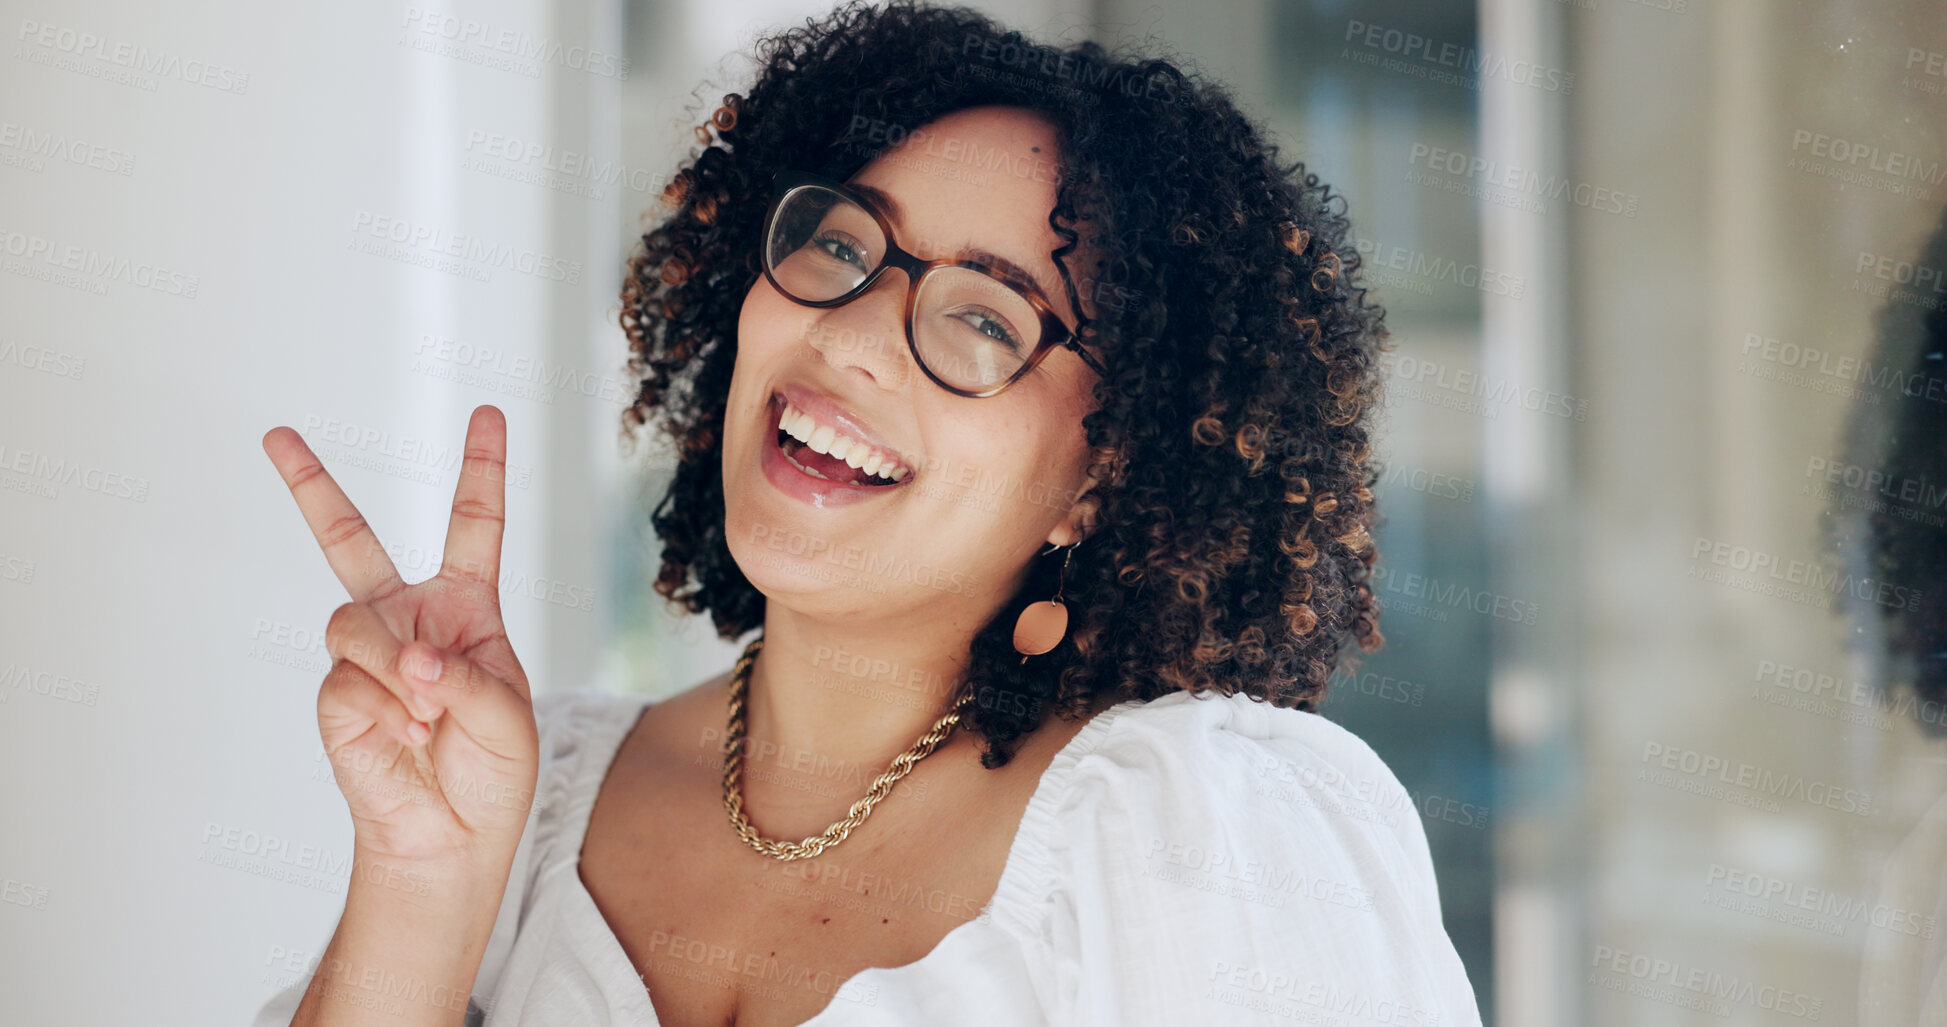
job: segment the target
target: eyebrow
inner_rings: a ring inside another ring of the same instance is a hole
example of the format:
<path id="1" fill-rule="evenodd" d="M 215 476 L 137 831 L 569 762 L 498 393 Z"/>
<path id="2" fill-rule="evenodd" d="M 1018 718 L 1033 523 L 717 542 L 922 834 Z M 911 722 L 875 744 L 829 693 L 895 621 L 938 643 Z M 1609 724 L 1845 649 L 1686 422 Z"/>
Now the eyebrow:
<path id="1" fill-rule="evenodd" d="M 1064 291 L 1051 288 L 1049 283 L 1017 264 L 997 254 L 971 246 L 964 246 L 955 259 L 975 258 L 1035 284 L 1052 303 L 1057 302 L 1057 298 L 1065 295 Z M 897 223 L 904 223 L 904 212 L 900 204 L 887 193 L 873 186 L 861 183 L 847 182 L 846 187 L 871 200 L 882 208 L 890 219 Z"/>

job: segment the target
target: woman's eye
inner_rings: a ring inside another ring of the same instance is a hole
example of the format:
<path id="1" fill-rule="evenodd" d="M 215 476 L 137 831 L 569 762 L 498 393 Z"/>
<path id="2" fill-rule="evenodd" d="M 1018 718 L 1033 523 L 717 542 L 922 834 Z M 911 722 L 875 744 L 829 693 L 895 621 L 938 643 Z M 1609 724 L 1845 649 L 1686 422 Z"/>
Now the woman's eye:
<path id="1" fill-rule="evenodd" d="M 866 263 L 866 255 L 857 248 L 856 243 L 840 235 L 832 233 L 823 233 L 813 239 L 813 244 L 829 255 L 841 261 L 863 267 Z"/>
<path id="2" fill-rule="evenodd" d="M 964 313 L 962 317 L 974 330 L 994 341 L 1002 343 L 1015 352 L 1020 350 L 1020 344 L 1007 322 L 986 312 L 975 310 Z"/>

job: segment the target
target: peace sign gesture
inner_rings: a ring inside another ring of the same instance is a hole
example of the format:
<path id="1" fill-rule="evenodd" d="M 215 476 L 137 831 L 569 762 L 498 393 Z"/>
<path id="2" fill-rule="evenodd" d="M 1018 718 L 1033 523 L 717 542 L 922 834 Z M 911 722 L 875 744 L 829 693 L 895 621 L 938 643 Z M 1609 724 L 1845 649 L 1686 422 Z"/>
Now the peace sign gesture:
<path id="1" fill-rule="evenodd" d="M 505 505 L 506 422 L 498 408 L 485 404 L 472 411 L 440 571 L 427 581 L 405 584 L 372 529 L 296 431 L 279 425 L 261 440 L 331 567 L 352 598 L 330 617 L 325 640 L 334 662 L 320 688 L 317 705 L 320 735 L 353 818 L 357 848 L 409 864 L 511 860 L 526 822 L 538 772 L 538 743 L 528 681 L 506 635 L 499 607 L 498 585 Z"/>

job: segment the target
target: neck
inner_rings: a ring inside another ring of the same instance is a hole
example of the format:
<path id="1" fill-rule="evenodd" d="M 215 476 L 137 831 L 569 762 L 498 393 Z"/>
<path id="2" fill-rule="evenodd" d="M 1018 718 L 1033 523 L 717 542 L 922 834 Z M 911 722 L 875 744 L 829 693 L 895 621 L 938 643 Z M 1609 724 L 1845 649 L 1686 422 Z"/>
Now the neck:
<path id="1" fill-rule="evenodd" d="M 751 669 L 745 712 L 747 752 L 779 766 L 857 766 L 867 783 L 919 740 L 952 706 L 966 677 L 972 639 L 980 624 L 938 619 L 872 623 L 812 619 L 772 602 L 766 612 L 763 648 Z M 957 728 L 938 752 L 963 734 Z"/>

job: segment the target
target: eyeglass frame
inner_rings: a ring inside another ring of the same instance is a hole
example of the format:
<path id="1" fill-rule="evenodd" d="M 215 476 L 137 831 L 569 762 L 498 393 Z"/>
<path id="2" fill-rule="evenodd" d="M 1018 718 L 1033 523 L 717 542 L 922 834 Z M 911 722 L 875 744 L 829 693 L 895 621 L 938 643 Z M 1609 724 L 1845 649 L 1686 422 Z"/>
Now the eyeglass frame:
<path id="1" fill-rule="evenodd" d="M 763 223 L 760 241 L 760 266 L 766 279 L 780 294 L 799 305 L 823 309 L 845 305 L 869 290 L 890 267 L 904 271 L 909 282 L 904 306 L 905 333 L 909 349 L 920 370 L 939 387 L 966 398 L 989 398 L 1011 387 L 1030 372 L 1056 348 L 1072 349 L 1098 376 L 1109 377 L 1106 369 L 1081 343 L 1080 339 L 1061 319 L 1035 282 L 968 257 L 922 260 L 900 246 L 885 214 L 873 200 L 830 178 L 805 171 L 783 170 L 774 175 L 772 196 Z M 984 391 L 970 391 L 945 382 L 928 367 L 917 346 L 915 326 L 919 288 L 924 277 L 943 268 L 966 268 L 990 277 L 1020 295 L 1041 317 L 1041 338 L 1036 348 L 1007 380 Z M 769 250 L 774 223 L 783 201 L 794 189 L 807 186 L 823 187 L 866 211 L 876 222 L 886 242 L 886 252 L 867 276 L 845 294 L 830 300 L 814 301 L 800 298 L 781 285 L 772 271 Z"/>

